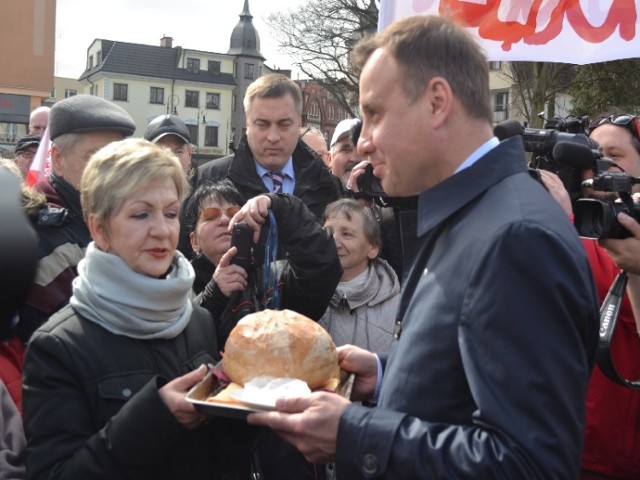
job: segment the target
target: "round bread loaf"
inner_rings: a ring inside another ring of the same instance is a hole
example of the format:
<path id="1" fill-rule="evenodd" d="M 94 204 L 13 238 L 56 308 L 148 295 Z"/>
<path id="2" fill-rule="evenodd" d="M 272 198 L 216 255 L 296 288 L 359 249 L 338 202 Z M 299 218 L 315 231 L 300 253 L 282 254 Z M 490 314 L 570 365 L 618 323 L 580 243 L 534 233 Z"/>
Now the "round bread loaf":
<path id="1" fill-rule="evenodd" d="M 228 337 L 222 362 L 222 368 L 231 381 L 243 385 L 258 376 L 268 376 L 278 378 L 295 378 L 305 381 L 311 390 L 323 387 L 333 379 L 339 378 L 338 356 L 334 342 L 326 330 L 310 319 L 296 312 L 288 310 L 277 311 L 273 310 L 265 310 L 248 315 L 239 321 Z"/>

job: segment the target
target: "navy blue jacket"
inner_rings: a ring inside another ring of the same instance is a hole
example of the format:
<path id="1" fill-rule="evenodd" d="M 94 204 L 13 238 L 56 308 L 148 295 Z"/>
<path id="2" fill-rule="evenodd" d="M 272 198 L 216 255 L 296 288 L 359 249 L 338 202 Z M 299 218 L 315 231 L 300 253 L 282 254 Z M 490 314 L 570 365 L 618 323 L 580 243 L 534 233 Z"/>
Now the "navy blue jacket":
<path id="1" fill-rule="evenodd" d="M 504 141 L 474 164 L 421 194 L 419 201 L 418 237 L 422 245 L 404 287 L 399 315 L 403 324 L 400 337 L 392 346 L 384 372 L 377 409 L 350 405 L 342 416 L 339 428 L 336 461 L 338 478 L 437 479 L 574 479 L 578 477 L 584 431 L 585 395 L 594 360 L 598 334 L 598 301 L 587 258 L 574 228 L 557 203 L 526 171 L 522 141 L 519 137 Z"/>

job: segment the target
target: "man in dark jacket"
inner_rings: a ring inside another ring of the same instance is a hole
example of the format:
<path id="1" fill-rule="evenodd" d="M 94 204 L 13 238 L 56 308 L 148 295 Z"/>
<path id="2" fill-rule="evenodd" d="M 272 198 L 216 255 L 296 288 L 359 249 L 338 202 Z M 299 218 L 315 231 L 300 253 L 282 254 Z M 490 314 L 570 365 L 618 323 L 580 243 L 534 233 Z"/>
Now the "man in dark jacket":
<path id="1" fill-rule="evenodd" d="M 51 154 L 52 171 L 49 177 L 35 186 L 47 196 L 47 205 L 38 212 L 35 227 L 39 238 L 38 249 L 38 270 L 27 300 L 19 315 L 18 333 L 23 342 L 27 342 L 33 332 L 53 314 L 67 304 L 72 292 L 71 287 L 72 280 L 77 276 L 77 264 L 84 256 L 85 250 L 91 239 L 88 229 L 83 219 L 79 190 L 80 182 L 84 168 L 90 156 L 105 145 L 132 135 L 136 127 L 129 114 L 122 108 L 104 99 L 88 95 L 77 95 L 58 102 L 51 109 L 49 120 L 49 133 L 52 141 Z"/>
<path id="2" fill-rule="evenodd" d="M 298 85 L 286 76 L 278 74 L 268 74 L 259 78 L 248 87 L 244 101 L 247 123 L 246 135 L 242 138 L 234 155 L 211 161 L 198 168 L 190 180 L 193 188 L 203 182 L 227 177 L 233 182 L 245 201 L 262 193 L 274 192 L 291 194 L 300 198 L 320 221 L 326 205 L 340 197 L 336 183 L 322 161 L 299 137 L 302 107 L 302 97 Z"/>
<path id="3" fill-rule="evenodd" d="M 487 60 L 470 34 L 448 17 L 415 16 L 396 22 L 377 36 L 362 41 L 351 54 L 360 68 L 360 98 L 363 126 L 357 149 L 370 160 L 385 192 L 393 196 L 419 194 L 418 219 L 419 250 L 403 287 L 396 340 L 380 365 L 374 354 L 352 347 L 340 352 L 341 367 L 356 373 L 353 400 L 377 400 L 377 408 L 371 409 L 326 392 L 277 400 L 277 411 L 249 415 L 249 423 L 271 426 L 313 461 L 335 461 L 337 478 L 569 479 L 578 477 L 585 424 L 585 396 L 598 342 L 598 302 L 588 262 L 575 230 L 560 207 L 527 172 L 522 141 L 519 137 L 499 143 L 492 133 Z"/>

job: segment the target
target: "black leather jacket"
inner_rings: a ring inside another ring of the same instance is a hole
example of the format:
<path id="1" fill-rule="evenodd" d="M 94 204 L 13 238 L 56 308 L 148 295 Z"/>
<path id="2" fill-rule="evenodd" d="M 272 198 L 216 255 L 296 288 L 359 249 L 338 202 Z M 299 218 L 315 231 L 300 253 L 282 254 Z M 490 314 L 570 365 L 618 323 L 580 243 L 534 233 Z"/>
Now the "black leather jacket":
<path id="1" fill-rule="evenodd" d="M 29 479 L 208 479 L 219 479 L 225 470 L 246 462 L 252 430 L 243 423 L 220 419 L 192 430 L 185 430 L 169 412 L 158 392 L 165 383 L 217 358 L 215 332 L 209 314 L 202 308 L 195 306 L 191 321 L 181 334 L 170 340 L 139 340 L 112 334 L 100 326 L 76 315 L 71 306 L 66 306 L 33 334 L 27 353 L 24 368 L 24 422 L 28 445 L 27 470 Z"/>

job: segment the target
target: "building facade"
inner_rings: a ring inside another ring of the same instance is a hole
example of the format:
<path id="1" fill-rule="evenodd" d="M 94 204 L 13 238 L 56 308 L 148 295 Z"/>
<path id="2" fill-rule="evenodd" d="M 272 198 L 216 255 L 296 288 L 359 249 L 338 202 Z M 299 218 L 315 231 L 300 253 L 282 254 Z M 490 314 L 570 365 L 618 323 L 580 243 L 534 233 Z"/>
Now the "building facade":
<path id="1" fill-rule="evenodd" d="M 133 118 L 137 126 L 135 136 L 142 137 L 149 122 L 157 116 L 169 113 L 178 115 L 188 127 L 194 148 L 193 153 L 194 160 L 199 163 L 228 154 L 231 129 L 232 96 L 235 85 L 233 73 L 234 57 L 229 55 L 174 47 L 171 37 L 162 37 L 159 46 L 144 45 L 100 39 L 96 39 L 88 49 L 86 69 L 79 79 L 83 87 L 83 93 L 102 97 L 123 107 Z"/>
<path id="2" fill-rule="evenodd" d="M 4 152 L 13 152 L 15 141 L 27 133 L 30 112 L 44 104 L 49 97 L 53 86 L 55 37 L 56 0 L 0 1 L 0 17 L 3 21 L 0 30 L 0 154 Z"/>

